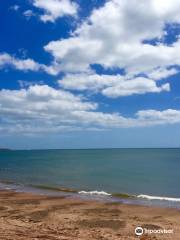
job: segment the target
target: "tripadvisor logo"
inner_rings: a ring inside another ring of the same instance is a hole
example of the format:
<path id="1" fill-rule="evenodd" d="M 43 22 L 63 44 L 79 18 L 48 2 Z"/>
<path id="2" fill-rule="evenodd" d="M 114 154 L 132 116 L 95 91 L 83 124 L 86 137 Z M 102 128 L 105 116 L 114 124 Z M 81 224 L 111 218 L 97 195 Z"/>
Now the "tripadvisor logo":
<path id="1" fill-rule="evenodd" d="M 136 236 L 140 236 L 144 234 L 173 234 L 173 229 L 151 229 L 143 228 L 139 226 L 135 228 L 135 234 Z"/>
<path id="2" fill-rule="evenodd" d="M 136 227 L 135 229 L 135 233 L 137 236 L 141 236 L 142 235 L 144 231 L 142 227 Z"/>

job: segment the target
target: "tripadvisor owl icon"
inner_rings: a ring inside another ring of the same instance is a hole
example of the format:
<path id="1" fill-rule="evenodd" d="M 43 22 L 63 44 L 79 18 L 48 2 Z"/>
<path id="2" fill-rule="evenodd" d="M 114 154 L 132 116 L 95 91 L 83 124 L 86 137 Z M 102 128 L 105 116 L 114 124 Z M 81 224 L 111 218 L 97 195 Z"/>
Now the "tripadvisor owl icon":
<path id="1" fill-rule="evenodd" d="M 141 236 L 143 233 L 143 228 L 141 227 L 136 227 L 135 229 L 135 233 L 137 236 Z"/>

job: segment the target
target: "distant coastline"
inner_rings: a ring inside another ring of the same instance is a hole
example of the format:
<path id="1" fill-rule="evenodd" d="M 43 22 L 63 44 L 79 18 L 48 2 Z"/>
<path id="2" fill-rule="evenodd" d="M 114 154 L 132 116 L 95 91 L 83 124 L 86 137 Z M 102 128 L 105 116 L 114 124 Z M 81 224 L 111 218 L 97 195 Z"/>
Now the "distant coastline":
<path id="1" fill-rule="evenodd" d="M 6 148 L 0 148 L 0 151 L 12 151 L 12 149 Z"/>

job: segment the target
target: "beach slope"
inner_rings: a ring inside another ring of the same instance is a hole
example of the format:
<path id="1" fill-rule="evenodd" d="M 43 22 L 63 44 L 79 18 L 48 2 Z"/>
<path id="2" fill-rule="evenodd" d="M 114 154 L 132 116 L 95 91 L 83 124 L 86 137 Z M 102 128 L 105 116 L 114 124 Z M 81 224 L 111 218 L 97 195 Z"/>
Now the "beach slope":
<path id="1" fill-rule="evenodd" d="M 117 203 L 107 203 L 91 201 L 83 201 L 79 199 L 75 199 L 64 197 L 54 197 L 38 195 L 34 195 L 29 193 L 19 193 L 8 191 L 0 191 L 0 239 L 5 240 L 88 240 L 133 240 L 137 239 L 146 240 L 150 239 L 173 240 L 180 240 L 180 210 L 151 207 L 128 205 Z M 146 234 L 139 237 L 135 235 L 134 231 L 137 226 L 141 226 L 144 228 L 153 230 L 164 229 L 173 229 L 173 233 L 169 234 Z"/>

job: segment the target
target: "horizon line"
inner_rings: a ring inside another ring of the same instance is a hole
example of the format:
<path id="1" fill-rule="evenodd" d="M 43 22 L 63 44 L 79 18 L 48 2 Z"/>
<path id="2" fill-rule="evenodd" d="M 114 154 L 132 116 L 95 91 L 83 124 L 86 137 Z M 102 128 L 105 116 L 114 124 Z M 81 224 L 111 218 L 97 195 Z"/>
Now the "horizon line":
<path id="1" fill-rule="evenodd" d="M 43 151 L 47 150 L 45 151 L 52 150 L 100 150 L 121 149 L 180 149 L 180 147 L 99 147 L 97 148 L 93 147 L 95 148 L 0 148 L 0 151 L 4 150 L 5 151 Z"/>

